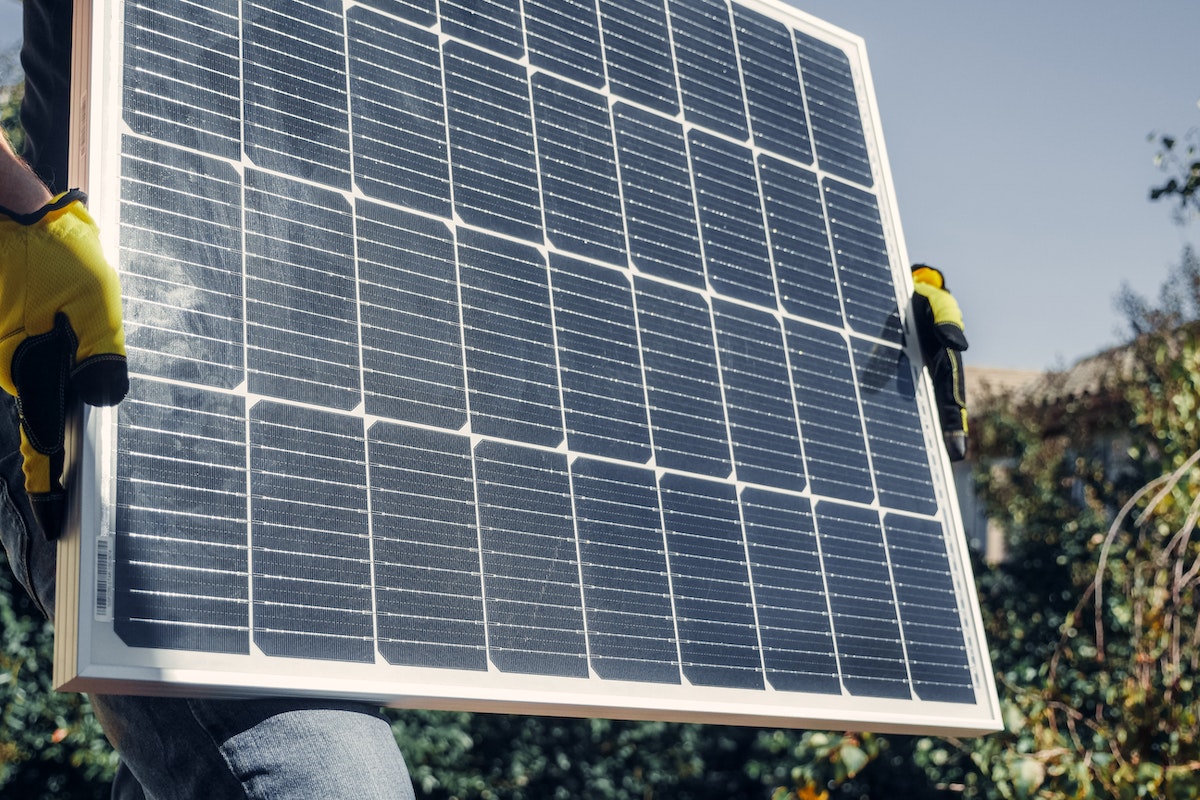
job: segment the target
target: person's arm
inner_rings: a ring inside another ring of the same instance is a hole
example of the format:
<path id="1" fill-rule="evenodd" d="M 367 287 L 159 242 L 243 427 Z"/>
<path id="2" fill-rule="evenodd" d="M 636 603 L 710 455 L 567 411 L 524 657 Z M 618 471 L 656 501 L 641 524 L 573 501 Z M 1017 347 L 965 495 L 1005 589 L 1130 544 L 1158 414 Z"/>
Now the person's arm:
<path id="1" fill-rule="evenodd" d="M 124 398 L 129 386 L 126 362 L 119 281 L 103 255 L 96 226 L 84 206 L 84 196 L 76 191 L 54 196 L 16 154 L 0 133 L 0 387 L 18 400 L 26 493 L 43 532 L 50 540 L 60 535 L 66 508 L 66 493 L 61 481 L 65 457 L 65 427 L 70 404 L 78 400 L 93 405 L 112 405 Z"/>
<path id="2" fill-rule="evenodd" d="M 48 189 L 21 158 L 14 153 L 6 135 L 0 135 L 0 207 L 19 214 L 31 214 L 48 204 L 52 198 Z"/>

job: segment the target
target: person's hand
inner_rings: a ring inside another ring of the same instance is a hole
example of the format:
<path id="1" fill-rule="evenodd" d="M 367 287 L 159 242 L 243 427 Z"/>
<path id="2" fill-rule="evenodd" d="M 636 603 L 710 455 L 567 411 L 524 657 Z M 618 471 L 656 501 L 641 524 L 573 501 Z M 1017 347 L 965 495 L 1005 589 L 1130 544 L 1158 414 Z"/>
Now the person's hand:
<path id="1" fill-rule="evenodd" d="M 66 496 L 61 481 L 64 464 L 65 425 L 70 404 L 77 399 L 92 405 L 114 405 L 123 399 L 129 388 L 121 310 L 121 294 L 117 275 L 104 259 L 95 224 L 85 209 L 83 194 L 71 191 L 32 214 L 15 214 L 0 208 L 0 387 L 17 398 L 26 489 L 38 522 L 49 540 L 60 535 L 66 511 Z"/>

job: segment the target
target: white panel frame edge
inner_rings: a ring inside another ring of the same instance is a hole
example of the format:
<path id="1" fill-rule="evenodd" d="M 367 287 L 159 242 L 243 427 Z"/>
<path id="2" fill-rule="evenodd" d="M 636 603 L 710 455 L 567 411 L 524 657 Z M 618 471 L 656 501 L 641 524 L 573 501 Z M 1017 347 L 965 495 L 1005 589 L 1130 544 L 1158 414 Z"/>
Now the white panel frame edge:
<path id="1" fill-rule="evenodd" d="M 96 563 L 99 550 L 112 554 L 117 409 L 83 409 L 68 431 L 68 457 L 71 490 L 68 529 L 59 543 L 58 588 L 53 682 L 57 690 L 108 693 L 245 697 L 267 694 L 351 698 L 398 707 L 784 727 L 973 736 L 1002 729 L 1002 720 L 950 466 L 942 448 L 928 376 L 922 371 L 917 397 L 938 498 L 976 697 L 974 704 L 727 688 L 522 675 L 393 666 L 378 658 L 374 664 L 303 660 L 304 675 L 297 675 L 298 660 L 268 656 L 253 648 L 250 656 L 128 647 L 114 634 L 110 613 L 97 613 L 98 582 L 105 565 Z M 92 210 L 110 259 L 118 252 L 121 118 L 100 109 L 121 108 L 123 0 L 75 0 L 71 167 L 72 183 L 90 192 Z M 777 0 L 740 0 L 740 4 L 843 47 L 850 56 L 900 309 L 910 309 L 912 283 L 863 39 Z M 111 596 L 99 599 L 111 610 Z M 916 342 L 908 319 L 909 342 Z"/>

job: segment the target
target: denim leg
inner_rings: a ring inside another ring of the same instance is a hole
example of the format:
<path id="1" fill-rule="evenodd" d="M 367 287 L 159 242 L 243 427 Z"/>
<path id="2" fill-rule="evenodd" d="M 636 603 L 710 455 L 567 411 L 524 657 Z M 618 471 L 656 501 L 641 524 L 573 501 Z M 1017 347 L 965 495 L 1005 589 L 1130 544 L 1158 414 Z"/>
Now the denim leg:
<path id="1" fill-rule="evenodd" d="M 122 756 L 122 771 L 113 787 L 113 800 L 336 800 L 412 800 L 415 792 L 389 725 L 374 707 L 359 703 L 302 699 L 215 700 L 92 695 L 93 709 L 110 739 Z"/>
<path id="2" fill-rule="evenodd" d="M 54 606 L 57 544 L 47 540 L 34 520 L 24 486 L 23 458 L 20 452 L 20 434 L 15 399 L 0 390 L 0 538 L 14 575 L 46 616 L 53 620 Z"/>

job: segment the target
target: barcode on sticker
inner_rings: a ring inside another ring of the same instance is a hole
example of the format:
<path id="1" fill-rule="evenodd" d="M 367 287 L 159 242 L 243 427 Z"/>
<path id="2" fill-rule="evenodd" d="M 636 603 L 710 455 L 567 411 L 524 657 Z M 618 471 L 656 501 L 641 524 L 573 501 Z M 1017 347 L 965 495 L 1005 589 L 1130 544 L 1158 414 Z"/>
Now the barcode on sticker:
<path id="1" fill-rule="evenodd" d="M 94 614 L 97 622 L 112 622 L 112 577 L 114 557 L 112 550 L 112 537 L 100 536 L 96 541 L 95 599 Z"/>

